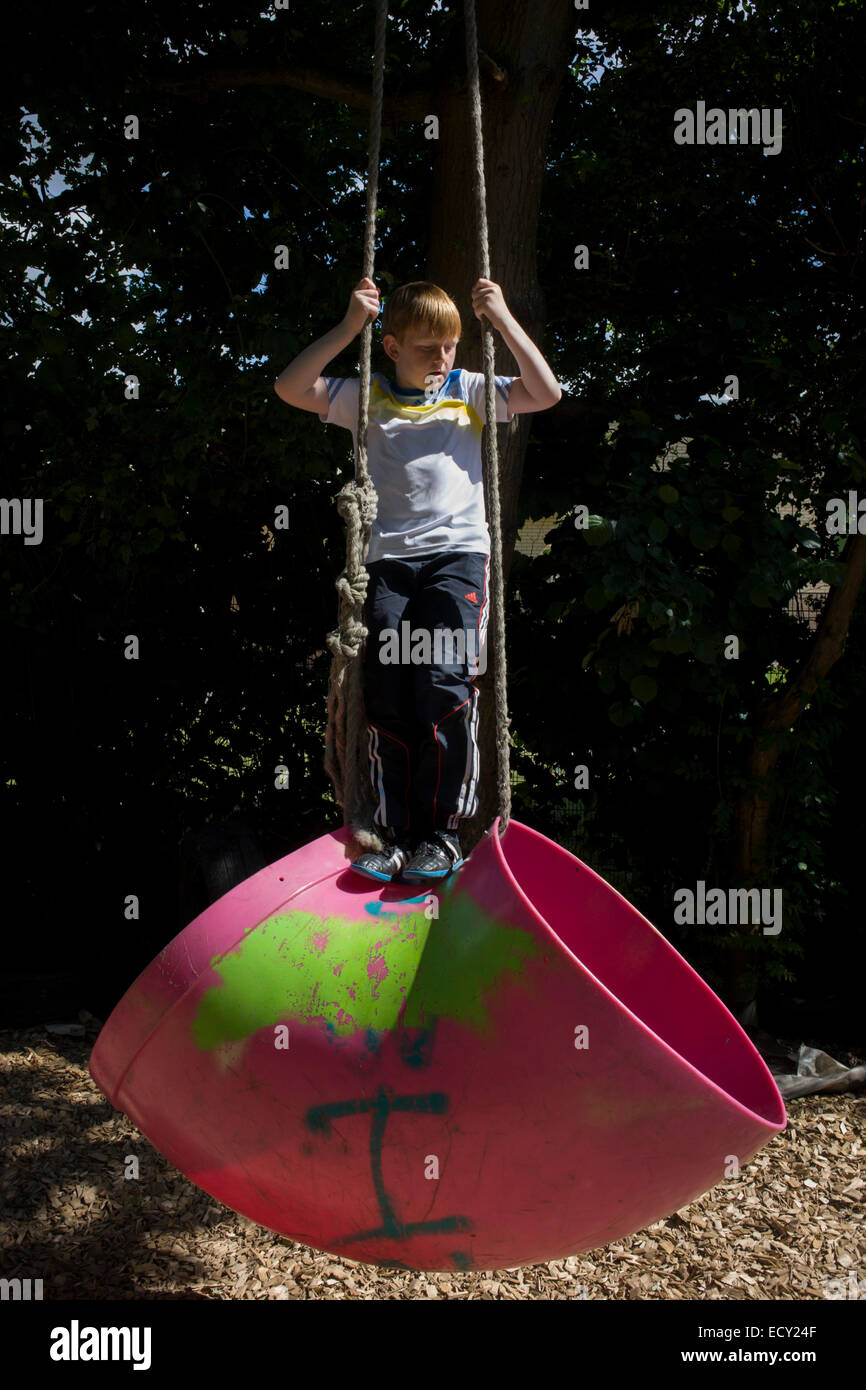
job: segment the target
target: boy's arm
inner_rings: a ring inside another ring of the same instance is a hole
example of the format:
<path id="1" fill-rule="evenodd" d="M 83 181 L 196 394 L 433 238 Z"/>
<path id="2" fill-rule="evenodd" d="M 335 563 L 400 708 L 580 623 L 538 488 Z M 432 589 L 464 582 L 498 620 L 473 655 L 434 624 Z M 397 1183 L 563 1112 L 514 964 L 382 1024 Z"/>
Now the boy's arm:
<path id="1" fill-rule="evenodd" d="M 507 308 L 501 288 L 491 280 L 479 279 L 472 291 L 473 307 L 477 317 L 485 316 L 500 332 L 520 367 L 521 376 L 511 384 L 508 401 L 509 414 L 526 414 L 549 408 L 560 400 L 562 392 L 546 360 Z"/>
<path id="2" fill-rule="evenodd" d="M 329 402 L 327 386 L 320 374 L 323 368 L 348 345 L 363 327 L 371 314 L 375 319 L 379 309 L 379 295 L 372 280 L 365 278 L 360 281 L 353 291 L 346 314 L 339 324 L 299 354 L 293 361 L 275 380 L 274 388 L 279 397 L 288 404 L 323 415 L 328 414 Z"/>

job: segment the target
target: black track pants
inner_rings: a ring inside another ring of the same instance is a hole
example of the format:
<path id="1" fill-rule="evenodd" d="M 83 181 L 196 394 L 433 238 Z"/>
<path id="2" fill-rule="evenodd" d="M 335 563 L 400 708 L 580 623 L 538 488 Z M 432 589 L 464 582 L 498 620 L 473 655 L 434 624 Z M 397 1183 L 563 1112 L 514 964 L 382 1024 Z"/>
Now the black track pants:
<path id="1" fill-rule="evenodd" d="M 484 650 L 489 607 L 489 556 L 478 553 L 447 552 L 409 560 L 379 560 L 367 565 L 370 577 L 363 619 L 369 633 L 364 646 L 364 681 L 372 784 L 377 804 L 374 820 L 378 826 L 391 826 L 401 833 L 423 834 L 434 828 L 458 831 L 460 822 L 476 814 L 479 771 L 476 676 L 484 671 Z"/>

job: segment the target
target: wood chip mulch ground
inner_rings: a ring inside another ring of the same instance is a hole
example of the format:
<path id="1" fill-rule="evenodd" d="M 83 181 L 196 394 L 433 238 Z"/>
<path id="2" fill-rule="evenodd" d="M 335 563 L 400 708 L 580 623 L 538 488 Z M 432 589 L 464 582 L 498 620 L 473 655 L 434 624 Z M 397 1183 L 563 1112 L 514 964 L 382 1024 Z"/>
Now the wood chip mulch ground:
<path id="1" fill-rule="evenodd" d="M 762 1148 L 737 1179 L 728 1179 L 679 1212 L 613 1245 L 560 1261 L 494 1273 L 422 1274 L 335 1259 L 267 1231 L 223 1207 L 193 1185 L 156 1152 L 124 1115 L 114 1110 L 90 1078 L 86 1064 L 97 1032 L 89 1027 L 85 1038 L 57 1037 L 38 1029 L 0 1033 L 0 1128 L 4 1137 L 0 1181 L 0 1278 L 43 1278 L 43 1299 L 368 1300 L 810 1300 L 866 1298 L 866 1238 L 863 1225 L 863 1133 L 866 1098 L 853 1094 L 810 1096 L 788 1102 L 789 1127 Z M 140 1180 L 124 1180 L 124 1158 L 139 1155 Z M 836 1051 L 850 1066 L 864 1060 Z"/>

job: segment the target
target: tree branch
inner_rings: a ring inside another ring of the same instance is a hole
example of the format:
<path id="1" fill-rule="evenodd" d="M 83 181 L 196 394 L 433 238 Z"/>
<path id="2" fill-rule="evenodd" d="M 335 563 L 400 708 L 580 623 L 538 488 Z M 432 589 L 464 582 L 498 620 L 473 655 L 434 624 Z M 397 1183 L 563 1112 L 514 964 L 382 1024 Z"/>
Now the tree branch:
<path id="1" fill-rule="evenodd" d="M 780 756 L 779 731 L 793 728 L 801 717 L 807 700 L 841 655 L 855 605 L 866 574 L 866 535 L 857 534 L 845 551 L 846 569 L 842 585 L 831 590 L 814 640 L 802 664 L 789 683 L 777 694 L 768 696 L 758 707 L 755 734 L 747 762 L 748 780 L 740 792 L 737 808 L 738 871 L 750 885 L 765 871 L 771 806 L 773 798 L 772 774 Z"/>
<path id="2" fill-rule="evenodd" d="M 370 111 L 371 88 L 353 75 L 307 67 L 303 69 L 289 67 L 273 68 L 217 69 L 204 66 L 181 75 L 155 77 L 132 84 L 125 89 L 132 94 L 156 89 L 203 100 L 215 93 L 247 86 L 288 87 L 340 102 L 363 111 Z M 421 120 L 436 108 L 434 96 L 427 90 L 414 88 L 408 93 L 384 97 L 384 123 Z"/>
<path id="3" fill-rule="evenodd" d="M 850 542 L 844 559 L 845 575 L 842 586 L 832 588 L 826 602 L 815 638 L 799 670 L 777 695 L 769 697 L 764 704 L 765 717 L 761 721 L 761 730 L 777 730 L 793 726 L 799 718 L 805 701 L 815 690 L 841 655 L 857 599 L 866 574 L 866 535 L 858 534 Z"/>
<path id="4" fill-rule="evenodd" d="M 486 73 L 495 84 L 502 89 L 508 86 L 508 73 L 484 51 L 480 49 L 478 55 L 480 72 Z"/>

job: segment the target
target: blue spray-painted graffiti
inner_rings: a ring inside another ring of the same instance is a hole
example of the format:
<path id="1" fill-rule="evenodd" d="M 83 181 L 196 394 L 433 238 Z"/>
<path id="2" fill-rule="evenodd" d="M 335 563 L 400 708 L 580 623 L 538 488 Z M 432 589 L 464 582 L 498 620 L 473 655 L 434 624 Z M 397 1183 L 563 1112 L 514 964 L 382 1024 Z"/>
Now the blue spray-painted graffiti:
<path id="1" fill-rule="evenodd" d="M 370 1142 L 370 1156 L 373 1184 L 382 1216 L 382 1226 L 342 1237 L 342 1244 L 379 1237 L 407 1239 L 421 1232 L 437 1233 L 471 1229 L 471 1220 L 463 1216 L 444 1217 L 434 1221 L 402 1222 L 397 1218 L 391 1201 L 385 1189 L 382 1171 L 382 1142 L 389 1113 L 412 1111 L 417 1113 L 442 1114 L 447 1110 L 448 1098 L 441 1092 L 413 1095 L 396 1096 L 387 1088 L 380 1086 L 373 1098 L 332 1103 L 310 1108 L 307 1113 L 307 1123 L 312 1131 L 329 1134 L 332 1120 L 340 1117 L 370 1113 L 371 1117 Z"/>
<path id="2" fill-rule="evenodd" d="M 444 1114 L 448 1107 L 448 1097 L 441 1092 L 411 1095 L 395 1095 L 390 1088 L 380 1086 L 374 1096 L 311 1107 L 306 1114 L 307 1126 L 316 1133 L 330 1134 L 333 1119 L 352 1115 L 371 1114 L 370 1157 L 373 1184 L 382 1217 L 381 1227 L 348 1234 L 336 1243 L 341 1245 L 381 1237 L 406 1240 L 420 1233 L 437 1233 L 472 1230 L 471 1218 L 458 1215 L 441 1218 L 433 1221 L 405 1222 L 399 1220 L 385 1187 L 382 1169 L 382 1143 L 389 1114 L 408 1111 L 420 1114 Z M 438 1020 L 434 1019 L 429 1025 L 417 1030 L 407 1030 L 401 1035 L 399 1047 L 403 1064 L 420 1070 L 430 1065 Z M 456 1269 L 469 1270 L 473 1263 L 471 1254 L 458 1250 L 449 1253 Z M 380 1263 L 401 1264 L 391 1260 Z"/>

